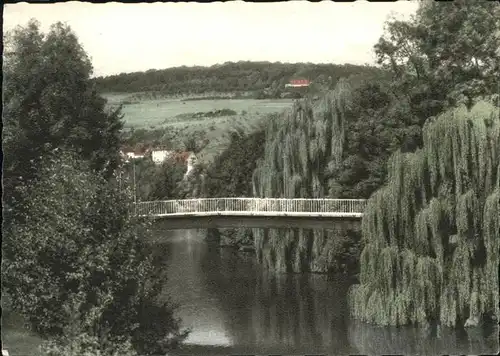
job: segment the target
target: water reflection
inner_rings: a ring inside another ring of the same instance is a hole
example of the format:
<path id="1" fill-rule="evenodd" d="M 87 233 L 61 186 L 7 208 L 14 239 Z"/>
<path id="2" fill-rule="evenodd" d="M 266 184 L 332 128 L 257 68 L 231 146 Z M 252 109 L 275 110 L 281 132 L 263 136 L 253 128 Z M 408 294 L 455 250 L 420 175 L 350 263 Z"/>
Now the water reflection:
<path id="1" fill-rule="evenodd" d="M 492 326 L 471 330 L 459 330 L 442 327 L 435 327 L 431 329 L 424 330 L 412 327 L 391 328 L 389 327 L 380 327 L 357 322 L 349 322 L 349 341 L 358 349 L 360 353 L 369 355 L 382 354 L 425 355 L 427 356 L 449 354 L 453 355 L 462 354 L 497 354 L 499 349 L 498 332 L 498 326 Z"/>
<path id="2" fill-rule="evenodd" d="M 334 351 L 338 353 L 348 353 L 346 329 L 346 310 L 344 304 L 347 282 L 340 280 L 327 281 L 327 277 L 323 275 L 276 275 L 262 270 L 252 260 L 241 263 L 231 250 L 222 250 L 219 255 L 219 259 L 211 259 L 212 265 L 219 264 L 219 269 L 211 268 L 212 273 L 205 275 L 206 288 L 214 294 L 222 305 L 227 306 L 223 309 L 226 316 L 226 328 L 230 330 L 235 345 L 242 346 L 256 351 L 267 350 L 274 352 L 317 352 Z"/>
<path id="3" fill-rule="evenodd" d="M 167 232 L 168 246 L 166 250 L 166 259 L 168 260 L 166 290 L 170 295 L 180 306 L 177 312 L 178 316 L 182 318 L 183 326 L 191 328 L 192 332 L 185 342 L 203 345 L 215 345 L 230 346 L 232 342 L 226 331 L 222 307 L 215 296 L 206 290 L 202 278 L 204 272 L 200 262 L 206 251 L 206 246 L 203 240 L 195 231 L 188 230 L 180 232 Z"/>
<path id="4" fill-rule="evenodd" d="M 430 334 L 423 334 L 415 328 L 392 329 L 376 327 L 350 321 L 347 314 L 346 295 L 349 282 L 342 278 L 329 278 L 325 275 L 304 274 L 300 275 L 286 274 L 277 275 L 264 270 L 256 263 L 251 255 L 240 254 L 233 250 L 208 246 L 204 241 L 203 236 L 195 231 L 161 231 L 162 240 L 167 241 L 165 251 L 168 280 L 164 286 L 174 300 L 181 304 L 178 314 L 186 327 L 194 329 L 187 342 L 192 344 L 230 347 L 221 354 L 233 353 L 324 354 L 334 355 L 347 354 L 410 354 L 415 355 L 490 353 L 499 347 L 495 339 L 454 333 L 449 330 L 440 330 Z M 207 353 L 207 349 L 202 348 L 195 353 Z"/>

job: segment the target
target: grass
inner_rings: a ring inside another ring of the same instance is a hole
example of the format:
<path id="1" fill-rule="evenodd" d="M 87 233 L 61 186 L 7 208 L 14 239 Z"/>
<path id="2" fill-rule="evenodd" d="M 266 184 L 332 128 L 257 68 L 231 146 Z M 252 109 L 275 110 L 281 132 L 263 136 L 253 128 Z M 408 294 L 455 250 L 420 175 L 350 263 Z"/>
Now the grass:
<path id="1" fill-rule="evenodd" d="M 271 113 L 281 111 L 291 106 L 292 100 L 286 99 L 267 100 L 247 99 L 193 100 L 187 100 L 167 98 L 161 98 L 163 99 L 135 101 L 130 104 L 124 104 L 122 111 L 124 115 L 125 126 L 129 128 L 163 127 L 168 126 L 170 121 L 178 122 L 179 117 L 200 112 L 207 112 L 219 110 L 232 110 L 244 116 L 244 111 L 249 115 L 258 115 Z M 108 100 L 109 105 L 113 106 L 122 103 L 130 102 L 124 94 L 103 94 Z M 208 116 L 205 121 L 210 121 Z"/>
<path id="2" fill-rule="evenodd" d="M 161 144 L 170 144 L 177 148 L 182 148 L 183 142 L 187 137 L 194 137 L 200 141 L 207 140 L 208 144 L 197 156 L 203 163 L 209 163 L 228 146 L 230 139 L 230 132 L 240 130 L 248 134 L 258 128 L 265 120 L 268 114 L 279 112 L 291 107 L 293 100 L 287 99 L 264 100 L 250 99 L 206 99 L 192 100 L 193 98 L 186 97 L 180 98 L 138 99 L 140 93 L 136 94 L 117 94 L 110 93 L 102 95 L 107 99 L 110 106 L 122 104 L 125 124 L 125 129 L 144 129 L 148 130 L 159 129 L 166 133 L 160 138 Z M 212 114 L 219 111 L 220 116 Z"/>
<path id="3" fill-rule="evenodd" d="M 43 342 L 42 338 L 24 327 L 24 323 L 21 317 L 11 312 L 2 311 L 2 330 L 1 334 L 2 338 L 2 349 L 8 350 L 10 356 L 35 356 L 40 354 L 39 347 Z"/>
<path id="4" fill-rule="evenodd" d="M 248 133 L 257 129 L 265 120 L 265 115 L 251 115 L 246 120 L 243 116 L 227 117 L 220 117 L 207 119 L 203 121 L 177 122 L 169 125 L 170 130 L 169 138 L 177 147 L 182 146 L 182 140 L 187 137 L 193 136 L 198 138 L 199 141 L 206 140 L 209 142 L 198 155 L 199 160 L 205 163 L 209 163 L 229 145 L 230 139 L 230 132 L 239 130 Z"/>

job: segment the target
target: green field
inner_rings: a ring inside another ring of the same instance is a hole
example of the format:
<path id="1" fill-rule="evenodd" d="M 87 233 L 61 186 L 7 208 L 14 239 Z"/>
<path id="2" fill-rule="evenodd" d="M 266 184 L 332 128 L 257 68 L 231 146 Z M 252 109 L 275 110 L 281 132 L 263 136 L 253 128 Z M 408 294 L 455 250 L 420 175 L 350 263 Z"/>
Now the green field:
<path id="1" fill-rule="evenodd" d="M 123 103 L 122 111 L 124 115 L 125 126 L 127 130 L 133 129 L 157 130 L 161 130 L 161 137 L 155 137 L 160 144 L 172 145 L 174 149 L 182 147 L 182 142 L 188 137 L 194 137 L 200 141 L 207 140 L 208 144 L 198 155 L 199 159 L 208 163 L 218 154 L 224 150 L 229 143 L 231 131 L 252 132 L 266 120 L 268 114 L 281 112 L 292 106 L 293 100 L 289 99 L 260 100 L 254 99 L 235 99 L 191 100 L 172 98 L 168 98 L 141 100 L 130 100 L 136 96 L 129 94 L 103 94 L 111 107 Z M 235 115 L 230 115 L 215 117 L 195 117 L 195 113 L 206 113 L 223 109 L 235 111 Z"/>
<path id="2" fill-rule="evenodd" d="M 174 99 L 162 99 L 153 100 L 145 100 L 123 105 L 123 111 L 126 127 L 143 128 L 149 128 L 153 126 L 157 128 L 168 126 L 170 120 L 179 123 L 176 118 L 180 115 L 192 113 L 226 109 L 234 110 L 239 114 L 246 112 L 248 116 L 258 115 L 279 112 L 291 106 L 292 100 L 288 99 L 263 100 L 251 99 L 190 100 Z M 103 94 L 108 100 L 109 105 L 117 105 L 127 101 L 131 94 Z"/>

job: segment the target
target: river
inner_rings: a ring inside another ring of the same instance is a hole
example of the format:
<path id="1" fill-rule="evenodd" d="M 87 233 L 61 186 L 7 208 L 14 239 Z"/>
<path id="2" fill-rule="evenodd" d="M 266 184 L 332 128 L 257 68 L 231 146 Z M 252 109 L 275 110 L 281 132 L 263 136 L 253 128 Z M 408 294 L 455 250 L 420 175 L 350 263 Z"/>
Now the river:
<path id="1" fill-rule="evenodd" d="M 168 278 L 164 287 L 174 301 L 180 304 L 177 313 L 184 326 L 193 330 L 182 348 L 172 354 L 278 354 L 282 355 L 313 354 L 343 355 L 352 354 L 385 354 L 390 353 L 418 355 L 461 354 L 491 354 L 498 350 L 497 329 L 485 329 L 469 332 L 444 329 L 425 331 L 410 327 L 400 328 L 384 328 L 367 325 L 349 320 L 346 299 L 347 289 L 351 282 L 344 276 L 332 276 L 313 274 L 275 274 L 264 270 L 257 264 L 252 255 L 208 245 L 204 240 L 202 233 L 192 230 L 166 231 L 158 229 L 156 235 L 164 246 Z"/>

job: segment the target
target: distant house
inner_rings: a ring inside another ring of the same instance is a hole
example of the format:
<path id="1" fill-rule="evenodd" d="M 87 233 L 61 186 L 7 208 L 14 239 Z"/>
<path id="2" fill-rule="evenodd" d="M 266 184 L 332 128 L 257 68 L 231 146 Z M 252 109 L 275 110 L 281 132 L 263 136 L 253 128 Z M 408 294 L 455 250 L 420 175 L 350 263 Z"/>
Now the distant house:
<path id="1" fill-rule="evenodd" d="M 131 157 L 133 155 L 133 151 L 127 148 L 122 148 L 120 151 L 120 155 L 123 160 L 128 161 Z"/>
<path id="2" fill-rule="evenodd" d="M 137 159 L 144 158 L 145 156 L 143 153 L 139 152 L 126 152 L 125 155 L 126 155 L 126 159 Z"/>
<path id="3" fill-rule="evenodd" d="M 120 149 L 120 154 L 122 158 L 126 161 L 128 161 L 132 159 L 137 159 L 144 158 L 147 154 L 147 150 L 145 149 L 135 149 L 128 147 L 122 147 L 121 151 Z"/>
<path id="4" fill-rule="evenodd" d="M 290 80 L 289 83 L 285 84 L 285 87 L 288 88 L 290 87 L 293 88 L 308 87 L 311 83 L 309 80 L 305 79 L 293 79 L 295 80 Z"/>
<path id="5" fill-rule="evenodd" d="M 150 147 L 141 146 L 140 148 L 122 147 L 120 151 L 120 154 L 123 160 L 127 162 L 131 160 L 146 158 L 150 158 L 152 162 L 158 165 L 162 164 L 166 159 L 172 160 L 173 162 L 187 166 L 188 170 L 196 164 L 197 159 L 193 152 L 187 151 L 179 151 L 168 149 L 164 146 Z"/>
<path id="6" fill-rule="evenodd" d="M 149 152 L 151 152 L 151 157 L 152 161 L 156 164 L 161 164 L 168 158 L 172 157 L 175 153 L 176 152 L 172 150 L 158 149 L 153 149 Z"/>
<path id="7" fill-rule="evenodd" d="M 136 151 L 137 152 L 133 152 L 130 157 L 133 159 L 138 159 L 143 158 L 145 157 L 145 153 L 144 152 Z"/>

